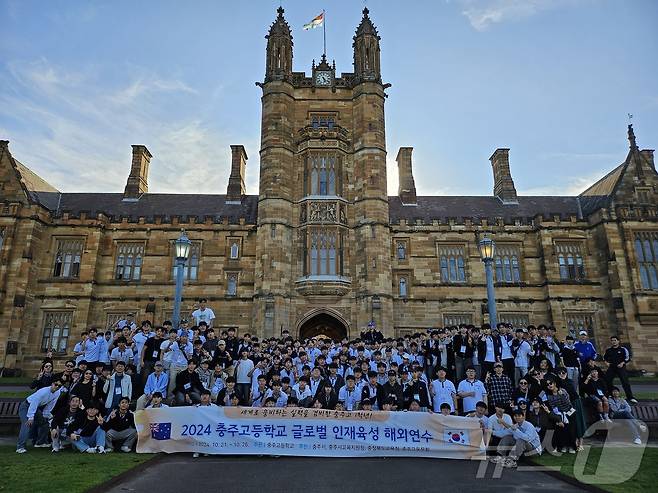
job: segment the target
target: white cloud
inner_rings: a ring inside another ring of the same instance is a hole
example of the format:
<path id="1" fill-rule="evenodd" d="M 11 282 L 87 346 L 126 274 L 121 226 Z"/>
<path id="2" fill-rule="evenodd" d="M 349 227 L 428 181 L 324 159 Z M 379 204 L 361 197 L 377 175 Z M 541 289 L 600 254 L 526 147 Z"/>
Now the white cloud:
<path id="1" fill-rule="evenodd" d="M 490 27 L 491 25 L 508 21 L 514 21 L 533 16 L 542 11 L 559 8 L 569 4 L 575 4 L 583 0 L 458 0 L 463 9 L 462 13 L 467 17 L 472 27 L 479 31 L 483 31 Z"/>
<path id="2" fill-rule="evenodd" d="M 8 63 L 8 72 L 0 76 L 0 84 L 5 88 L 0 95 L 0 113 L 4 121 L 2 138 L 8 138 L 15 157 L 61 191 L 122 192 L 131 166 L 131 144 L 145 144 L 154 156 L 150 168 L 149 191 L 163 193 L 225 193 L 231 157 L 229 143 L 230 129 L 216 128 L 212 123 L 197 117 L 207 109 L 196 90 L 181 80 L 164 78 L 155 73 L 142 72 L 114 88 L 100 83 L 104 79 L 101 73 L 68 71 L 43 59 L 33 61 Z M 249 194 L 257 190 L 258 170 L 250 169 L 247 182 Z M 258 142 L 242 142 L 248 147 L 257 148 Z"/>
<path id="3" fill-rule="evenodd" d="M 605 172 L 596 172 L 584 177 L 583 176 L 577 177 L 576 176 L 566 177 L 559 182 L 544 186 L 530 188 L 519 190 L 519 195 L 524 195 L 528 196 L 533 195 L 540 196 L 544 195 L 573 196 L 578 195 L 606 174 Z"/>

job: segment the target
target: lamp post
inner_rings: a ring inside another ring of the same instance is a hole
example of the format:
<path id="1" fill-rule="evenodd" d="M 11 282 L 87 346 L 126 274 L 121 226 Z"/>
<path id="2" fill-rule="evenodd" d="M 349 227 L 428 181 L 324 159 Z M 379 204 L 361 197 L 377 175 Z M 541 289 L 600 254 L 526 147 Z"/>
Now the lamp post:
<path id="1" fill-rule="evenodd" d="M 184 266 L 189 256 L 190 248 L 192 243 L 189 239 L 184 230 L 175 242 L 176 266 L 176 281 L 174 305 L 173 318 L 173 327 L 178 328 L 180 319 L 180 309 L 182 297 L 184 274 Z"/>
<path id="2" fill-rule="evenodd" d="M 486 280 L 487 286 L 487 296 L 490 325 L 495 329 L 497 322 L 497 318 L 495 298 L 493 276 L 493 264 L 495 252 L 495 243 L 489 236 L 484 236 L 478 243 L 481 258 L 485 265 Z"/>

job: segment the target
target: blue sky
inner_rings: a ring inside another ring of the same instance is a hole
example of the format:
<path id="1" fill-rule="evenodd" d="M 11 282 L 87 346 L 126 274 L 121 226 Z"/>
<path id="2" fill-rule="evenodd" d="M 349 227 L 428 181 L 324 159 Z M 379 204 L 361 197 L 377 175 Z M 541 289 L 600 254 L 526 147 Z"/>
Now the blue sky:
<path id="1" fill-rule="evenodd" d="M 391 84 L 386 109 L 390 194 L 397 194 L 397 174 L 394 159 L 400 146 L 414 146 L 414 173 L 419 194 L 491 195 L 492 175 L 488 158 L 496 147 L 509 147 L 512 173 L 520 194 L 576 194 L 625 158 L 627 113 L 632 113 L 638 142 L 643 149 L 658 147 L 658 2 L 648 0 L 450 0 L 393 2 L 372 0 L 366 3 L 381 36 L 383 79 Z M 0 0 L 0 138 L 9 140 L 12 154 L 62 191 L 123 191 L 130 165 L 131 144 L 145 144 L 154 155 L 149 176 L 150 192 L 226 193 L 231 144 L 245 144 L 250 159 L 247 166 L 248 193 L 257 193 L 260 126 L 260 89 L 253 84 L 264 77 L 265 38 L 279 2 L 265 1 L 242 2 L 141 0 L 73 1 Z M 322 29 L 305 32 L 300 27 L 326 8 L 328 55 L 342 72 L 352 71 L 352 37 L 361 17 L 363 1 L 282 1 L 294 38 L 294 70 L 310 72 L 311 61 L 322 53 Z"/>

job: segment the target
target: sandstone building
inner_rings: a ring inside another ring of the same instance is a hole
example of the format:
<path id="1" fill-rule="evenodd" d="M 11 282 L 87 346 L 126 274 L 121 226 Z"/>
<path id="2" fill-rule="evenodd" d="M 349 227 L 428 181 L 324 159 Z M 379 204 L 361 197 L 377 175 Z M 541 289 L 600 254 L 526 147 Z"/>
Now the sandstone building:
<path id="1" fill-rule="evenodd" d="M 629 126 L 630 148 L 626 160 L 578 196 L 518 196 L 510 170 L 509 149 L 496 149 L 490 158 L 494 183 L 492 196 L 417 196 L 412 170 L 412 147 L 398 149 L 399 195 L 387 196 L 385 118 L 386 87 L 380 69 L 380 38 L 366 8 L 354 39 L 354 73 L 338 73 L 325 57 L 307 73 L 293 71 L 292 33 L 280 8 L 267 37 L 266 70 L 263 82 L 259 195 L 245 195 L 248 154 L 242 145 L 231 146 L 232 166 L 226 195 L 164 194 L 148 192 L 148 173 L 152 156 L 144 145 L 133 145 L 130 173 L 123 193 L 60 193 L 11 155 L 8 141 L 0 141 L 0 367 L 34 368 L 48 347 L 55 347 L 62 358 L 71 353 L 81 331 L 91 326 L 110 327 L 128 311 L 158 323 L 172 316 L 174 284 L 173 242 L 184 228 L 194 243 L 187 269 L 182 313 L 189 313 L 198 297 L 207 297 L 218 317 L 215 324 L 270 337 L 288 327 L 294 336 L 330 335 L 355 337 L 372 318 L 387 336 L 397 336 L 430 327 L 487 320 L 484 269 L 476 247 L 479 236 L 488 232 L 497 243 L 496 278 L 499 318 L 517 325 L 553 323 L 561 333 L 586 328 L 602 348 L 611 334 L 619 334 L 632 348 L 636 367 L 654 371 L 658 368 L 658 235 L 656 189 L 658 182 L 652 150 L 640 150 Z"/>

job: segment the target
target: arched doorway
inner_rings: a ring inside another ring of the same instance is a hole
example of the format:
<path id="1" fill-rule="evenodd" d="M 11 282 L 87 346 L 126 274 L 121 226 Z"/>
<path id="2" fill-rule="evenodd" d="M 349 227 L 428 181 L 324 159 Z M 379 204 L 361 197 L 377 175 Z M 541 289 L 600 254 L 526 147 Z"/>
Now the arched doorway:
<path id="1" fill-rule="evenodd" d="M 347 336 L 347 327 L 343 321 L 329 313 L 322 311 L 315 314 L 310 314 L 302 320 L 299 326 L 299 336 L 300 340 L 308 339 L 323 336 L 336 342 L 340 341 Z"/>

